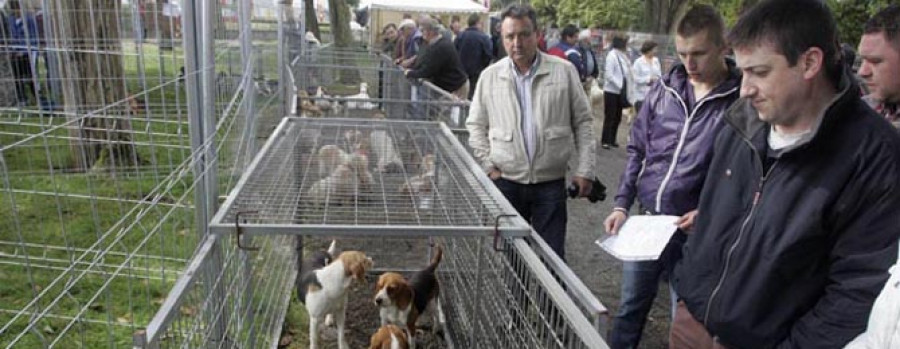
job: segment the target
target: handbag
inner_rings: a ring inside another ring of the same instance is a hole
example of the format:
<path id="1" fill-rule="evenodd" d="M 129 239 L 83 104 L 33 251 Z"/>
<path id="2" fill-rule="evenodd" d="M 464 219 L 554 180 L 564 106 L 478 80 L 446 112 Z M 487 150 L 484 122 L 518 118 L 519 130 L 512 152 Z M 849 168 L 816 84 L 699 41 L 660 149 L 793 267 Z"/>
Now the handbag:
<path id="1" fill-rule="evenodd" d="M 633 107 L 628 98 L 628 86 L 627 77 L 626 77 L 622 62 L 620 58 L 616 52 L 617 59 L 620 64 L 620 70 L 622 71 L 622 75 L 623 79 L 622 88 L 619 95 L 620 103 L 623 109 Z"/>

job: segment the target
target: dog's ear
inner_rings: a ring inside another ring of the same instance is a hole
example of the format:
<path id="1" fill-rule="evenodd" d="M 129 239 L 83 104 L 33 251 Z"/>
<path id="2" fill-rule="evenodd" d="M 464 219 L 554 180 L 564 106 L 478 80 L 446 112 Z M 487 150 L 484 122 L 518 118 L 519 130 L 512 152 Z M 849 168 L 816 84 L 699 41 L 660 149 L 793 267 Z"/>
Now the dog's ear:
<path id="1" fill-rule="evenodd" d="M 384 281 L 383 276 L 384 274 L 377 279 L 374 289 L 374 292 L 377 293 L 384 287 Z"/>

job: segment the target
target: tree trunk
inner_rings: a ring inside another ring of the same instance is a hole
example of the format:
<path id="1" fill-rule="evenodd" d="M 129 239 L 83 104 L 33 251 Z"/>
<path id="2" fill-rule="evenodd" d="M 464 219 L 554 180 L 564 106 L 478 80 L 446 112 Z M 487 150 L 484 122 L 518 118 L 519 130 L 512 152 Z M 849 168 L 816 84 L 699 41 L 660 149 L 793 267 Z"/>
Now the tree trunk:
<path id="1" fill-rule="evenodd" d="M 328 0 L 329 4 L 330 20 L 330 24 L 335 46 L 338 48 L 347 48 L 351 46 L 353 39 L 350 27 L 350 10 L 345 0 Z M 345 68 L 338 70 L 338 82 L 345 84 L 357 84 L 360 80 L 359 71 L 356 69 Z M 355 61 L 351 58 L 344 55 L 338 55 L 337 64 L 343 67 L 351 67 L 355 65 Z"/>
<path id="2" fill-rule="evenodd" d="M 317 39 L 321 41 L 322 39 L 319 28 L 318 19 L 316 15 L 314 0 L 304 0 L 304 15 L 306 26 L 306 31 L 313 33 Z"/>
<path id="3" fill-rule="evenodd" d="M 70 145 L 74 161 L 74 167 L 83 171 L 91 169 L 98 170 L 131 168 L 140 162 L 131 138 L 132 130 L 130 119 L 131 109 L 124 83 L 124 70 L 119 26 L 120 0 L 60 0 L 54 7 L 47 9 L 53 31 L 59 37 L 49 41 L 59 55 L 61 69 L 64 109 L 71 118 L 80 119 L 70 131 L 74 139 Z M 108 106 L 121 102 L 115 107 Z"/>
<path id="4" fill-rule="evenodd" d="M 668 34 L 673 31 L 676 21 L 683 12 L 685 7 L 689 1 L 687 0 L 645 0 L 645 27 L 648 31 L 659 34 Z"/>

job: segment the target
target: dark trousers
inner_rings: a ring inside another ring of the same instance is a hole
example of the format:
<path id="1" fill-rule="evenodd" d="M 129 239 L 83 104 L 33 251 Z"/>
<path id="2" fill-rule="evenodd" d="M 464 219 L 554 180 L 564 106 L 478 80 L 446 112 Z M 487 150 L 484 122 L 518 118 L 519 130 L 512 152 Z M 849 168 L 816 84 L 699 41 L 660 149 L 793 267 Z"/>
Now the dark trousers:
<path id="1" fill-rule="evenodd" d="M 567 214 L 565 180 L 563 179 L 534 184 L 523 184 L 510 181 L 501 178 L 494 181 L 495 184 L 523 218 L 531 224 L 534 229 L 557 254 L 564 260 L 567 219 Z"/>
<path id="2" fill-rule="evenodd" d="M 604 92 L 604 120 L 602 133 L 601 144 L 617 144 L 617 133 L 622 117 L 622 112 L 624 108 L 620 100 L 620 95 L 618 94 L 608 92 Z"/>
<path id="3" fill-rule="evenodd" d="M 622 292 L 618 311 L 614 317 L 613 326 L 609 336 L 609 344 L 612 349 L 627 348 L 637 348 L 640 341 L 647 317 L 655 300 L 660 282 L 669 278 L 677 261 L 681 259 L 681 251 L 687 236 L 679 230 L 671 239 L 661 254 L 659 260 L 647 261 L 627 261 L 623 263 Z M 674 292 L 671 292 L 673 307 L 672 311 L 674 317 Z"/>
<path id="4" fill-rule="evenodd" d="M 36 93 L 32 81 L 33 76 L 29 57 L 27 53 L 14 53 L 11 61 L 12 63 L 12 67 L 15 79 L 15 84 L 17 96 L 19 102 L 27 102 L 28 98 L 27 91 L 30 91 L 33 96 Z"/>
<path id="5" fill-rule="evenodd" d="M 471 101 L 474 95 L 474 91 L 475 91 L 479 75 L 470 75 L 469 78 L 469 83 L 468 100 Z"/>

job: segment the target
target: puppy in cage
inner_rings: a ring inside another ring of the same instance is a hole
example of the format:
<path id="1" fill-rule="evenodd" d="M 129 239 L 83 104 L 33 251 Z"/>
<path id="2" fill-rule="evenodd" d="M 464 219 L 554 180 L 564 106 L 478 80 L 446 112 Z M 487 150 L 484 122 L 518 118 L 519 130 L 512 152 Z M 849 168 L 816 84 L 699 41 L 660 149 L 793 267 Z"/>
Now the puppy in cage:
<path id="1" fill-rule="evenodd" d="M 411 348 L 409 334 L 406 330 L 394 325 L 389 324 L 381 327 L 371 336 L 369 349 L 407 349 Z"/>
<path id="2" fill-rule="evenodd" d="M 354 95 L 346 96 L 346 98 L 351 99 L 346 102 L 346 107 L 349 109 L 357 109 L 372 110 L 378 108 L 378 105 L 369 101 L 371 98 L 367 92 L 368 84 L 365 82 L 360 82 L 360 92 Z"/>
<path id="3" fill-rule="evenodd" d="M 349 154 L 336 145 L 324 145 L 319 150 L 317 154 L 318 169 L 321 179 L 311 186 L 307 194 L 313 204 L 318 205 L 332 204 L 337 205 L 349 204 L 359 199 L 366 200 L 366 194 L 370 193 L 374 183 L 374 179 L 369 169 L 369 159 L 365 153 L 358 151 Z"/>
<path id="4" fill-rule="evenodd" d="M 324 177 L 328 177 L 335 173 L 337 168 L 341 165 L 348 164 L 351 158 L 349 154 L 337 145 L 328 144 L 320 147 L 317 153 L 316 159 L 318 166 L 318 173 L 320 178 Z"/>
<path id="5" fill-rule="evenodd" d="M 369 148 L 376 157 L 376 171 L 383 173 L 396 173 L 403 171 L 403 163 L 395 146 L 393 138 L 384 130 L 372 130 L 369 135 Z"/>
<path id="6" fill-rule="evenodd" d="M 331 96 L 327 94 L 327 90 L 322 86 L 318 86 L 316 89 L 314 104 L 317 107 L 323 112 L 329 112 L 333 115 L 337 115 L 341 114 L 343 110 L 343 106 L 339 103 L 335 101 L 330 101 Z"/>
<path id="7" fill-rule="evenodd" d="M 305 297 L 303 301 L 309 316 L 309 331 L 310 349 L 318 349 L 318 338 L 320 325 L 324 323 L 330 314 L 337 328 L 338 344 L 339 349 L 349 349 L 349 345 L 345 335 L 347 297 L 350 286 L 355 282 L 365 283 L 366 272 L 373 267 L 374 262 L 361 251 L 346 251 L 339 254 L 336 259 L 329 264 L 319 269 L 313 271 L 306 284 L 299 287 L 305 287 Z"/>
<path id="8" fill-rule="evenodd" d="M 381 275 L 376 283 L 374 302 L 379 308 L 379 314 L 382 327 L 392 323 L 408 330 L 410 348 L 415 348 L 416 325 L 419 317 L 438 296 L 440 288 L 436 275 L 436 269 L 441 261 L 443 252 L 441 246 L 437 244 L 430 265 L 412 275 L 409 281 L 398 273 L 388 272 Z"/>
<path id="9" fill-rule="evenodd" d="M 434 180 L 435 172 L 435 156 L 432 154 L 423 155 L 420 167 L 420 173 L 410 178 L 401 185 L 398 190 L 401 194 L 417 196 L 421 194 L 431 193 L 433 189 L 432 184 Z"/>
<path id="10" fill-rule="evenodd" d="M 324 115 L 321 109 L 317 106 L 310 100 L 309 95 L 305 90 L 298 90 L 296 98 L 294 105 L 294 114 L 303 117 L 320 117 Z"/>

